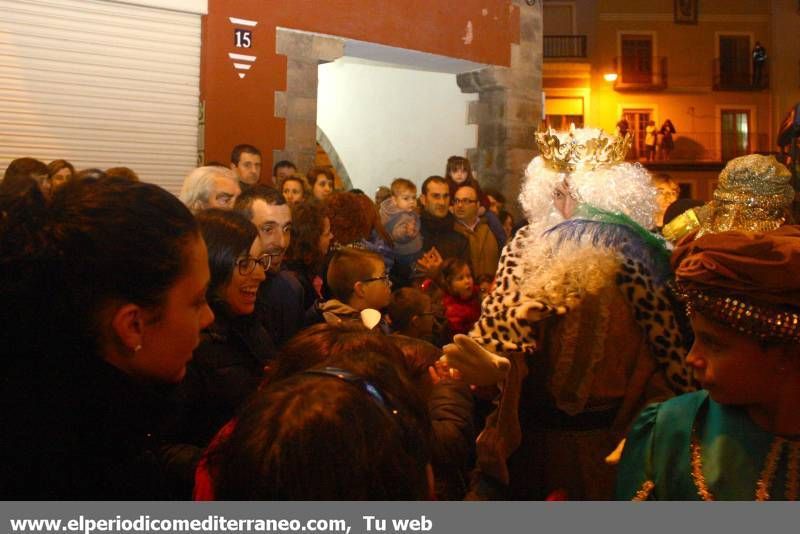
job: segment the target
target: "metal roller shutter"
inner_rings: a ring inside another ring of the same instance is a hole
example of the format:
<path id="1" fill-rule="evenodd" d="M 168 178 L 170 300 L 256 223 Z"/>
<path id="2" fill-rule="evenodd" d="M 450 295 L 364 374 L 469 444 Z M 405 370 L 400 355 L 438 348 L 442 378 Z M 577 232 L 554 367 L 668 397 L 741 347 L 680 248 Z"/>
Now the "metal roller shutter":
<path id="1" fill-rule="evenodd" d="M 16 157 L 31 156 L 46 162 L 61 158 L 71 161 L 77 168 L 127 166 L 135 170 L 144 181 L 156 183 L 177 194 L 184 176 L 196 164 L 198 149 L 199 69 L 201 39 L 199 14 L 97 0 L 0 0 L 0 173 Z"/>

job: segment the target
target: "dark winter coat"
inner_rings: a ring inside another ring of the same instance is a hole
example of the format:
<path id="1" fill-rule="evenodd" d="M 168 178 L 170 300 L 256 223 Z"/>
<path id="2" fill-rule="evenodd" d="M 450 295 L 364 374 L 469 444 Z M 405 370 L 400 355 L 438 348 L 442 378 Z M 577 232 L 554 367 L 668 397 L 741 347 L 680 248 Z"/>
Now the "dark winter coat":
<path id="1" fill-rule="evenodd" d="M 443 218 L 439 218 L 432 215 L 424 210 L 421 215 L 421 231 L 423 238 L 423 244 L 422 248 L 423 252 L 428 252 L 431 248 L 435 246 L 443 260 L 453 257 L 459 258 L 467 262 L 470 261 L 469 243 L 466 237 L 457 232 L 454 228 L 455 223 L 455 219 L 451 213 Z"/>
<path id="2" fill-rule="evenodd" d="M 187 373 L 181 387 L 180 441 L 205 446 L 221 427 L 234 416 L 239 407 L 259 386 L 265 375 L 265 367 L 275 358 L 276 350 L 267 332 L 255 314 L 236 317 L 229 313 L 224 303 L 212 302 L 211 306 L 215 314 L 215 322 L 203 332 L 200 344 L 194 353 L 193 359 L 187 367 Z"/>

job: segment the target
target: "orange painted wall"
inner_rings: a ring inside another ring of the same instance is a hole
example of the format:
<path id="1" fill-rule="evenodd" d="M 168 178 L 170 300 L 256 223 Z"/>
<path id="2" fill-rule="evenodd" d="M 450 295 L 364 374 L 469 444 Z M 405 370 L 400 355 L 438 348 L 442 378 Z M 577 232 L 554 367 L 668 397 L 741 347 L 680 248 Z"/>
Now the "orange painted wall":
<path id="1" fill-rule="evenodd" d="M 508 66 L 510 61 L 510 44 L 519 41 L 519 11 L 509 0 L 209 0 L 209 10 L 203 21 L 201 72 L 201 97 L 205 102 L 205 160 L 228 162 L 232 147 L 238 143 L 249 143 L 258 147 L 263 155 L 262 181 L 270 182 L 273 149 L 284 149 L 284 119 L 274 118 L 274 92 L 286 90 L 286 57 L 275 54 L 276 27 L 328 34 L 483 63 Z M 227 20 L 230 16 L 258 21 L 258 25 L 252 29 L 253 48 L 243 49 L 234 47 L 234 25 Z M 228 52 L 256 55 L 257 59 L 244 79 L 239 79 Z M 466 45 L 463 39 L 468 21 L 473 24 L 473 41 Z"/>

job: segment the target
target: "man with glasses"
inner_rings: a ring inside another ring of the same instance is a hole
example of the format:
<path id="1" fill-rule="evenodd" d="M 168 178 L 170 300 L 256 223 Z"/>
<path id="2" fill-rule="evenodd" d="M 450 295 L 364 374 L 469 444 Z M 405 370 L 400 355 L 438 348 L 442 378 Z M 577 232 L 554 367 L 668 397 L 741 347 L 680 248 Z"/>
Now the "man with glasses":
<path id="1" fill-rule="evenodd" d="M 469 244 L 466 238 L 454 230 L 455 219 L 450 211 L 451 202 L 449 185 L 442 176 L 430 176 L 423 183 L 420 201 L 424 209 L 421 215 L 421 232 L 423 239 L 423 258 L 419 264 L 424 268 L 430 270 L 436 268 L 441 261 L 452 257 L 456 257 L 470 262 Z"/>
<path id="2" fill-rule="evenodd" d="M 278 190 L 265 186 L 257 185 L 242 193 L 233 208 L 249 219 L 258 230 L 263 253 L 270 257 L 270 267 L 266 273 L 267 278 L 259 287 L 256 306 L 257 312 L 276 346 L 280 346 L 298 331 L 303 324 L 304 310 L 302 299 L 303 291 L 296 278 L 281 270 L 281 264 L 285 253 L 290 243 L 292 223 L 291 211 L 283 196 Z"/>
<path id="3" fill-rule="evenodd" d="M 477 191 L 473 186 L 464 184 L 458 187 L 455 192 L 453 211 L 456 219 L 455 230 L 466 237 L 469 242 L 470 255 L 473 275 L 475 279 L 485 275 L 494 277 L 499 262 L 500 248 L 495 237 L 484 218 L 478 217 L 479 204 Z"/>

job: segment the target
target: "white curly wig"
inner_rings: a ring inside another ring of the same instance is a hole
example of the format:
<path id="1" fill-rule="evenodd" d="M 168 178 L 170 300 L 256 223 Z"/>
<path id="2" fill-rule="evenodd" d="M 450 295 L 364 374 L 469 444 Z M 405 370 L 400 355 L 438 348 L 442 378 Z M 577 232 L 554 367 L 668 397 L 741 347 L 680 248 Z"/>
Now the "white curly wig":
<path id="1" fill-rule="evenodd" d="M 621 163 L 610 166 L 603 166 L 593 170 L 581 170 L 570 173 L 556 171 L 546 166 L 543 158 L 539 156 L 533 159 L 526 169 L 526 179 L 521 191 L 519 200 L 531 225 L 545 229 L 564 220 L 553 205 L 553 192 L 559 183 L 566 183 L 575 198 L 579 201 L 604 210 L 623 213 L 648 230 L 653 227 L 657 210 L 657 191 L 647 170 L 638 163 Z"/>
<path id="2" fill-rule="evenodd" d="M 527 237 L 517 236 L 523 241 L 520 245 L 524 262 L 520 285 L 524 295 L 534 295 L 554 305 L 567 304 L 587 291 L 591 292 L 609 277 L 609 256 L 606 252 L 579 244 L 563 247 L 557 254 L 553 252 L 551 240 L 543 237 L 544 231 L 565 220 L 554 204 L 554 191 L 559 184 L 565 184 L 576 201 L 607 211 L 623 213 L 648 230 L 653 227 L 657 210 L 657 191 L 647 171 L 639 163 L 622 163 L 589 169 L 581 169 L 571 172 L 560 172 L 547 167 L 543 158 L 539 156 L 533 159 L 526 170 L 526 178 L 519 199 L 529 221 Z"/>

